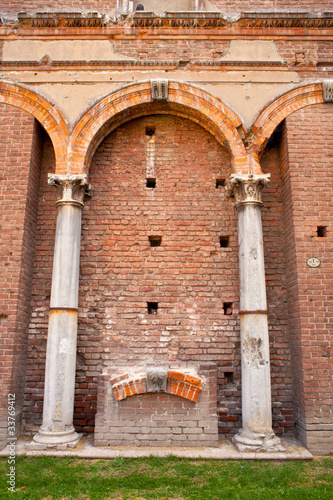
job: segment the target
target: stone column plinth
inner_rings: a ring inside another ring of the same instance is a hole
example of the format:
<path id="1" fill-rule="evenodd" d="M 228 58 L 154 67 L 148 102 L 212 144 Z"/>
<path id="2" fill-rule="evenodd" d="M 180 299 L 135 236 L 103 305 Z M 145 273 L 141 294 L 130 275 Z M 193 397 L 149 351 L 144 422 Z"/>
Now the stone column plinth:
<path id="1" fill-rule="evenodd" d="M 63 450 L 68 445 L 75 446 L 79 439 L 79 435 L 74 431 L 73 420 L 76 359 L 77 322 L 78 318 L 78 299 L 81 223 L 81 217 L 84 196 L 89 193 L 90 187 L 85 175 L 49 175 L 49 184 L 59 186 L 60 197 L 56 204 L 58 209 L 53 269 L 47 347 L 43 415 L 43 423 L 30 448 L 44 448 L 57 447 Z"/>
<path id="2" fill-rule="evenodd" d="M 272 429 L 271 390 L 268 328 L 262 226 L 261 217 L 261 193 L 263 186 L 269 182 L 269 175 L 240 175 L 233 175 L 229 185 L 229 194 L 234 197 L 238 215 L 239 264 L 240 282 L 240 320 L 242 364 L 242 429 L 234 438 L 234 442 L 238 450 L 242 452 L 252 451 L 279 451 L 283 449 L 279 439 L 275 435 Z"/>

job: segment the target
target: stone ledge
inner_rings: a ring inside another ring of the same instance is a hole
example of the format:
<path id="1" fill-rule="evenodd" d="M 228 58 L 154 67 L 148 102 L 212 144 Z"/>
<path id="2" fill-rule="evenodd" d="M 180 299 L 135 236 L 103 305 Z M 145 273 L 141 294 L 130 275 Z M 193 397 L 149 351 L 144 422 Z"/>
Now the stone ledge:
<path id="1" fill-rule="evenodd" d="M 17 445 L 17 455 L 26 455 L 30 457 L 37 456 L 74 456 L 79 458 L 94 459 L 98 458 L 105 459 L 112 459 L 120 457 L 129 458 L 134 458 L 150 456 L 166 457 L 171 454 L 181 457 L 188 458 L 207 458 L 224 460 L 228 460 L 232 459 L 237 460 L 277 460 L 281 461 L 290 460 L 313 460 L 312 454 L 293 439 L 282 438 L 282 442 L 285 448 L 286 452 L 258 453 L 241 453 L 237 451 L 230 440 L 226 439 L 221 440 L 218 448 L 202 447 L 198 448 L 184 447 L 132 447 L 116 446 L 111 449 L 107 447 L 97 447 L 93 445 L 93 439 L 90 435 L 82 440 L 76 449 L 63 451 L 61 450 L 43 450 L 29 451 L 26 449 L 27 441 L 18 440 Z M 0 452 L 0 456 L 5 457 L 9 456 L 9 447 Z"/>

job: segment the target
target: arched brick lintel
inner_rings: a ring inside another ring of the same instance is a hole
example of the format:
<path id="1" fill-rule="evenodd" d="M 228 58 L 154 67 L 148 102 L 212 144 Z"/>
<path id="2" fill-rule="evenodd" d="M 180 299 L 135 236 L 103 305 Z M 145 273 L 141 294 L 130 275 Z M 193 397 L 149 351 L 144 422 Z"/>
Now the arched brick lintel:
<path id="1" fill-rule="evenodd" d="M 202 381 L 198 378 L 178 371 L 168 370 L 166 393 L 182 397 L 193 402 L 197 402 L 202 390 Z M 111 378 L 110 383 L 111 383 L 113 392 L 116 400 L 120 401 L 134 395 L 145 394 L 147 393 L 146 375 L 139 376 L 134 378 L 129 378 L 127 373 L 124 375 L 119 377 Z"/>
<path id="2" fill-rule="evenodd" d="M 144 109 L 144 105 L 151 105 L 153 102 L 151 94 L 151 80 L 128 85 L 110 94 L 101 100 L 88 110 L 75 126 L 72 137 L 72 152 L 71 173 L 87 173 L 94 153 L 99 145 L 113 127 L 109 123 L 116 122 L 121 114 L 130 121 L 135 115 L 134 110 L 140 107 Z M 243 127 L 238 115 L 221 101 L 203 90 L 193 85 L 170 80 L 169 85 L 167 102 L 184 110 L 179 115 L 197 122 L 216 137 L 218 141 L 227 146 L 231 153 L 234 172 L 247 173 L 248 167 L 248 160 L 246 151 L 239 132 Z M 148 106 L 146 114 L 151 114 Z M 140 116 L 146 113 L 142 110 Z"/>
<path id="3" fill-rule="evenodd" d="M 16 83 L 5 81 L 0 81 L 0 103 L 4 103 L 18 108 L 30 114 L 36 118 L 44 128 L 50 137 L 54 148 L 56 160 L 56 169 L 57 173 L 66 173 L 68 168 L 68 157 L 67 150 L 68 136 L 69 132 L 66 120 L 59 110 L 42 96 L 36 92 L 22 85 Z"/>
<path id="4" fill-rule="evenodd" d="M 298 87 L 289 91 L 284 93 L 269 104 L 262 110 L 252 126 L 245 140 L 246 143 L 254 158 L 258 158 L 275 129 L 286 117 L 294 112 L 307 106 L 323 103 L 322 83 L 317 83 Z"/>

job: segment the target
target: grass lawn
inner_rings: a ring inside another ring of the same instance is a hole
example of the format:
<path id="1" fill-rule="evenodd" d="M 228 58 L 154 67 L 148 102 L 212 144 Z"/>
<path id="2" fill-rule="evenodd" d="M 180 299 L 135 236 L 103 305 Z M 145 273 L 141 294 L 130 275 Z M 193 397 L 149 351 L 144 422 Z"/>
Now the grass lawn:
<path id="1" fill-rule="evenodd" d="M 20 456 L 16 458 L 16 483 L 14 492 L 8 491 L 8 478 L 9 466 L 6 458 L 0 458 L 0 498 L 43 500 L 118 500 L 129 499 L 144 500 L 149 499 L 198 500 L 223 499 L 252 500 L 250 499 L 271 500 L 288 499 L 297 500 L 333 500 L 333 458 L 323 457 L 310 462 L 298 461 L 285 462 L 245 461 L 226 461 L 195 459 L 185 459 L 172 456 L 165 458 L 152 457 L 135 459 L 89 460 L 74 458 L 59 458 L 49 457 L 29 458 Z"/>

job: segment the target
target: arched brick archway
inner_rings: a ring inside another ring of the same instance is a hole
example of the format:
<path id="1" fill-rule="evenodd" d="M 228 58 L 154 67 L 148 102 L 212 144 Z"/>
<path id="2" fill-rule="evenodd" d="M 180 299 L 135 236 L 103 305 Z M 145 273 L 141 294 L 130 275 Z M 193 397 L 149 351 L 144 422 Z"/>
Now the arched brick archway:
<path id="1" fill-rule="evenodd" d="M 322 87 L 322 83 L 316 83 L 298 87 L 283 94 L 265 107 L 260 113 L 253 124 L 245 140 L 245 144 L 251 152 L 254 159 L 257 161 L 269 138 L 281 121 L 294 112 L 307 106 L 323 103 Z"/>
<path id="2" fill-rule="evenodd" d="M 67 151 L 68 135 L 69 134 L 66 120 L 62 114 L 57 108 L 38 93 L 22 85 L 2 81 L 0 84 L 0 103 L 7 104 L 22 109 L 36 118 L 44 128 L 49 135 L 53 144 L 56 160 L 56 173 L 66 173 L 68 166 L 68 155 Z"/>
<path id="3" fill-rule="evenodd" d="M 76 125 L 72 137 L 72 150 L 71 173 L 87 173 L 92 157 L 98 146 L 109 133 L 123 122 L 148 114 L 165 113 L 173 114 L 187 118 L 198 123 L 215 136 L 218 141 L 226 146 L 231 153 L 234 172 L 247 173 L 248 163 L 246 151 L 238 130 L 243 128 L 240 120 L 236 113 L 210 94 L 192 85 L 174 81 L 169 81 L 168 97 L 167 101 L 153 101 L 151 94 L 151 81 L 145 81 L 126 86 L 102 99 L 89 110 L 85 114 Z"/>

